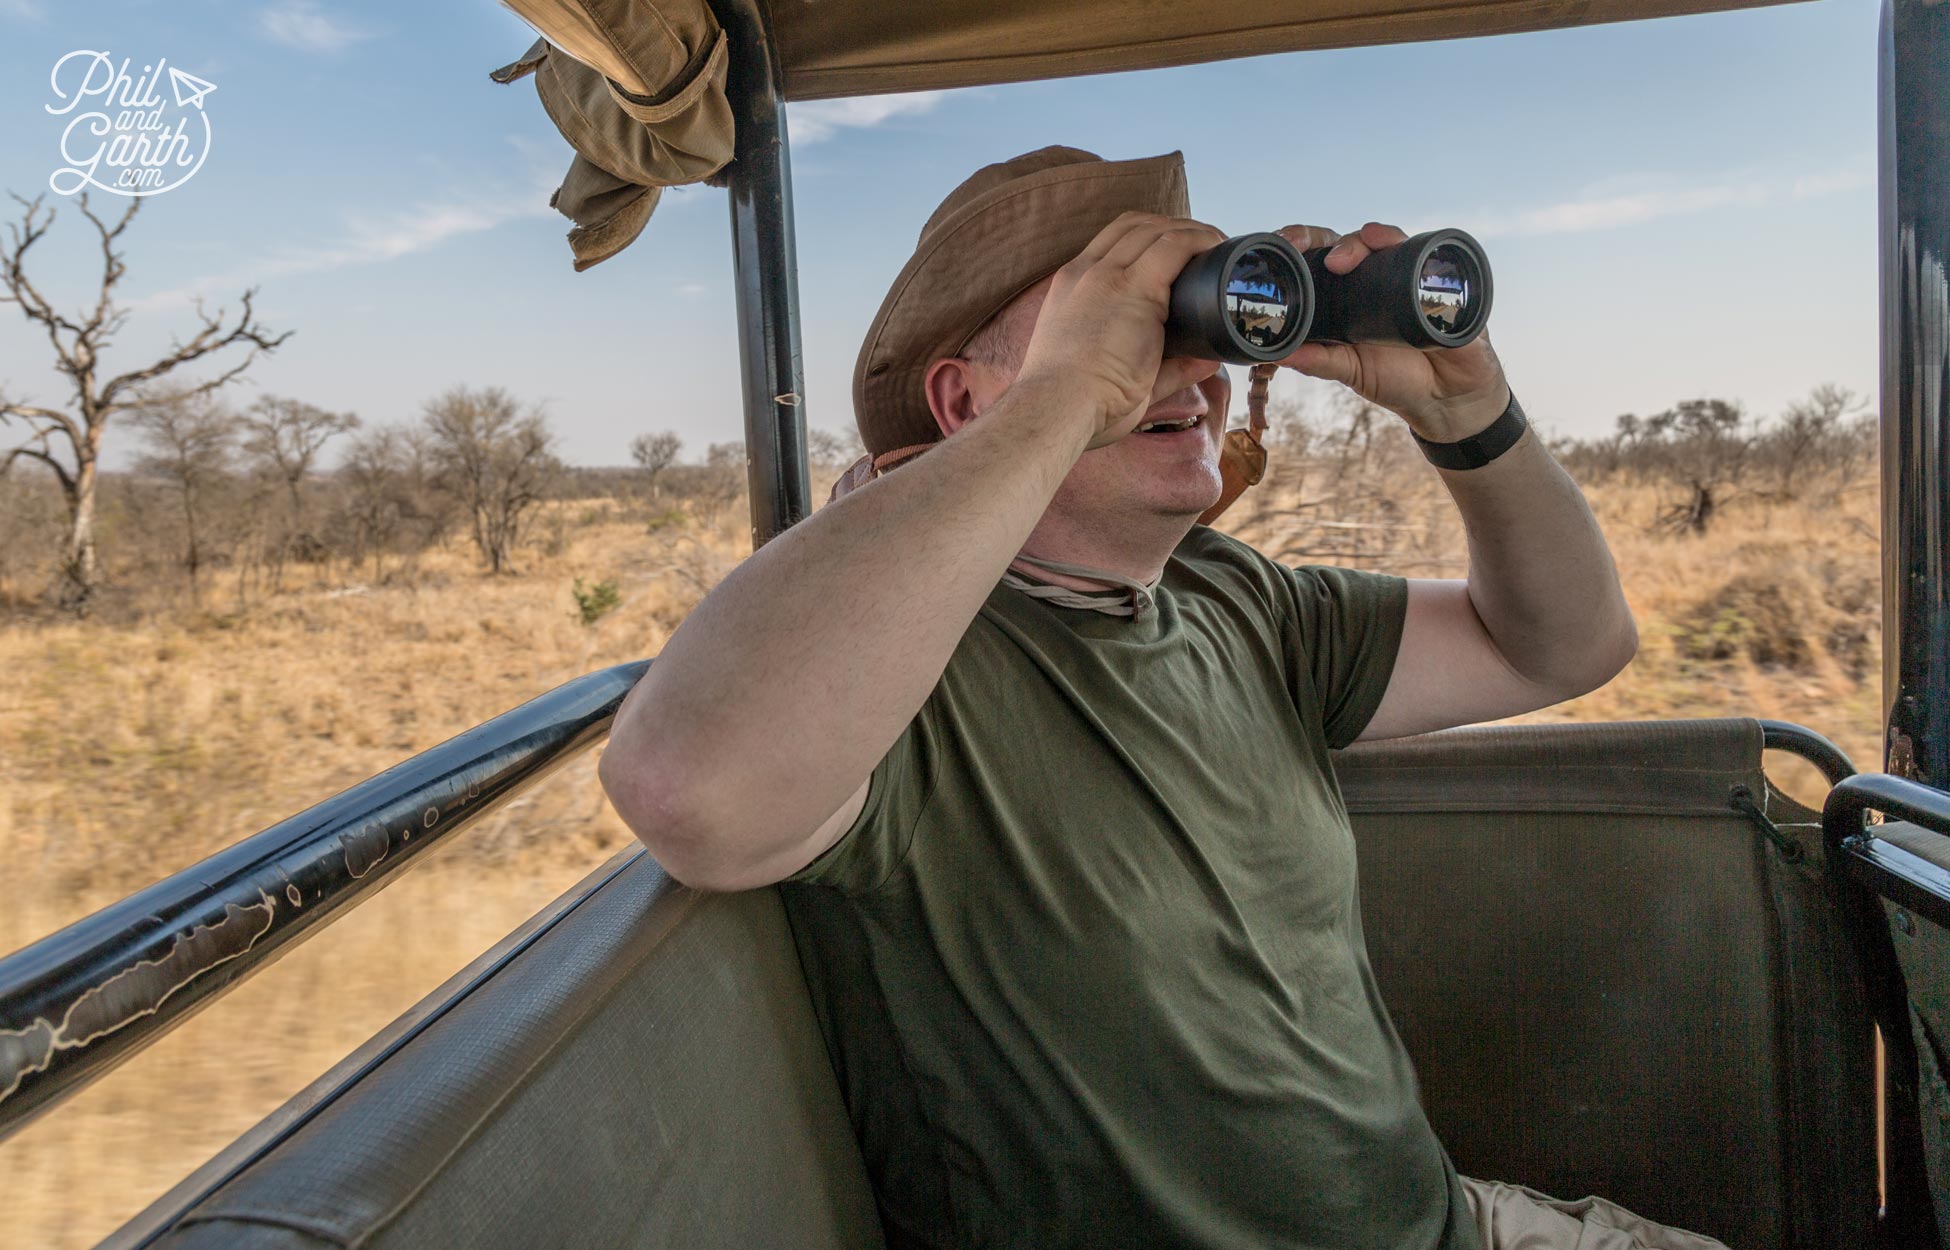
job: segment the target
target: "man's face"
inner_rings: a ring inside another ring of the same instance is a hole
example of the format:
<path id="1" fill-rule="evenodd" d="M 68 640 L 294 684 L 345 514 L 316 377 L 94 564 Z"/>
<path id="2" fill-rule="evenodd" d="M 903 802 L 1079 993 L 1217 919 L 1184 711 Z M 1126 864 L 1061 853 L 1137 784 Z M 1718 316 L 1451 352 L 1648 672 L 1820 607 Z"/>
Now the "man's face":
<path id="1" fill-rule="evenodd" d="M 1141 423 L 1197 417 L 1196 425 L 1184 432 L 1134 432 L 1110 445 L 1083 452 L 1049 505 L 1078 525 L 1115 528 L 1129 521 L 1181 516 L 1188 524 L 1218 500 L 1223 487 L 1218 463 L 1226 416 L 1224 405 L 1229 390 L 1222 366 L 1213 366 L 1215 373 L 1205 381 L 1154 400 Z M 970 397 L 979 415 L 1013 383 L 1040 308 L 1053 280 L 1046 279 L 1027 290 L 997 317 L 1005 362 L 973 361 L 969 383 Z"/>

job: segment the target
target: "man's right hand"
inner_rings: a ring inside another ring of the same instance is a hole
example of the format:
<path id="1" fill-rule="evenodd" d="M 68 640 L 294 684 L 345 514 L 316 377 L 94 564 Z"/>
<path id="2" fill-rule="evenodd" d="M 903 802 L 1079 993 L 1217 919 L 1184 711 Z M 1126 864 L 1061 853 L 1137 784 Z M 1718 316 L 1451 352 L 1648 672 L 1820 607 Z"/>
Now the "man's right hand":
<path id="1" fill-rule="evenodd" d="M 1210 377 L 1222 366 L 1216 361 L 1163 357 L 1164 329 L 1172 283 L 1191 258 L 1223 242 L 1225 236 L 1213 226 L 1193 220 L 1127 212 L 1105 227 L 1076 258 L 1057 271 L 1034 328 L 1016 381 L 1045 377 L 1083 391 L 1093 426 L 1086 450 L 1114 443 L 1136 428 L 1152 405 Z"/>

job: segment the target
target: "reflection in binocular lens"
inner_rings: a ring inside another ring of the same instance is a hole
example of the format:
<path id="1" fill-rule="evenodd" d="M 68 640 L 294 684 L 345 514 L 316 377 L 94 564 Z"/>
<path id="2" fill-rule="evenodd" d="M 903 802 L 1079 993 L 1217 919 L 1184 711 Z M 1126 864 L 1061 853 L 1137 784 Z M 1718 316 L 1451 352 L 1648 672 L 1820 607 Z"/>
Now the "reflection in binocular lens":
<path id="1" fill-rule="evenodd" d="M 1294 293 L 1299 282 L 1288 261 L 1268 249 L 1255 247 L 1241 254 L 1228 276 L 1225 289 L 1225 311 L 1241 338 L 1261 349 L 1273 348 L 1280 343 L 1294 314 Z"/>
<path id="2" fill-rule="evenodd" d="M 1474 262 L 1463 249 L 1451 243 L 1444 243 L 1433 250 L 1425 260 L 1418 278 L 1418 297 L 1422 314 L 1431 327 L 1445 334 L 1456 334 L 1466 327 L 1472 316 L 1472 301 L 1475 293 Z"/>

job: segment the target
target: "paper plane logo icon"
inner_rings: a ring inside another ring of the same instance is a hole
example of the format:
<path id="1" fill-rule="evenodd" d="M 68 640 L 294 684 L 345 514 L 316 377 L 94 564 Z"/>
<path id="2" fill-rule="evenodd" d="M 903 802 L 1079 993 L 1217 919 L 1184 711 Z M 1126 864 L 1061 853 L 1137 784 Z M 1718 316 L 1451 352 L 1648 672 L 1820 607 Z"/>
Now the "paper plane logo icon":
<path id="1" fill-rule="evenodd" d="M 202 110 L 204 97 L 217 89 L 216 85 L 172 66 L 168 70 L 177 105 L 181 108 L 194 107 Z"/>

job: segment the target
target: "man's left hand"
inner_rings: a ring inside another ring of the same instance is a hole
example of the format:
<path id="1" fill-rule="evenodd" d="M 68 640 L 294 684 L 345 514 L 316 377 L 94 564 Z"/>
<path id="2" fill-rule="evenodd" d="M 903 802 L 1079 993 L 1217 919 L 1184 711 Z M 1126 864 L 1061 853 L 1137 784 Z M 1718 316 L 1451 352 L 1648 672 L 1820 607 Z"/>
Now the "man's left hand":
<path id="1" fill-rule="evenodd" d="M 1277 363 L 1307 375 L 1343 383 L 1367 399 L 1402 416 L 1419 435 L 1434 442 L 1452 442 L 1482 432 L 1506 409 L 1511 393 L 1486 333 L 1463 347 L 1420 349 L 1401 344 L 1308 342 Z M 1347 274 L 1374 252 L 1404 242 L 1409 236 L 1395 226 L 1371 222 L 1345 237 L 1319 227 L 1289 225 L 1278 232 L 1302 251 L 1332 244 L 1324 264 L 1331 273 Z"/>

